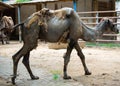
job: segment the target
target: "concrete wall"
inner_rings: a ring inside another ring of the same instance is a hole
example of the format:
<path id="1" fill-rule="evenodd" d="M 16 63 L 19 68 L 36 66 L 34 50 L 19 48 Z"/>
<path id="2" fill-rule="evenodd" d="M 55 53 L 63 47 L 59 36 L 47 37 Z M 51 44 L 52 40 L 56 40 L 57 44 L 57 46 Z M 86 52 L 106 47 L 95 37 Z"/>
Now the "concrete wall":
<path id="1" fill-rule="evenodd" d="M 85 12 L 92 11 L 92 0 L 78 0 L 77 3 L 77 12 Z M 82 16 L 93 16 L 90 14 L 82 14 L 84 15 L 79 15 Z"/>
<path id="2" fill-rule="evenodd" d="M 77 3 L 77 10 L 78 12 L 91 11 L 92 9 L 92 0 L 78 0 Z"/>
<path id="3" fill-rule="evenodd" d="M 55 4 L 57 4 L 58 9 L 59 9 L 63 7 L 69 7 L 73 8 L 73 2 L 71 1 L 64 1 L 66 2 L 62 1 L 64 2 L 60 1 L 59 2 L 51 3 L 47 3 L 47 7 L 51 9 L 55 10 Z"/>
<path id="4" fill-rule="evenodd" d="M 21 8 L 21 21 L 24 21 L 27 17 L 28 19 L 28 15 L 29 17 L 32 13 L 36 12 L 36 6 L 34 5 L 22 5 Z"/>

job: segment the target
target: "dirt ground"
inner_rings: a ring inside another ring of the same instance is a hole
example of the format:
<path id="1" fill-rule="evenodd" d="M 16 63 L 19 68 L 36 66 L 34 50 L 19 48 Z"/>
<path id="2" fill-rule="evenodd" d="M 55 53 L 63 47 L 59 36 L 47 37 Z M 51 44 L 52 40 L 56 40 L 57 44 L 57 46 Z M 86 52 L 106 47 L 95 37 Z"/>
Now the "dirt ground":
<path id="1" fill-rule="evenodd" d="M 71 59 L 68 66 L 68 74 L 72 77 L 73 83 L 76 82 L 81 82 L 83 86 L 120 86 L 120 48 L 110 48 L 92 47 L 86 47 L 83 49 L 82 50 L 86 58 L 86 63 L 88 67 L 88 68 L 92 73 L 93 74 L 89 76 L 85 76 L 84 74 L 84 70 L 80 59 L 77 55 L 76 51 L 74 49 L 71 55 Z M 66 51 L 66 49 L 58 49 L 60 50 L 49 49 L 47 45 L 49 45 L 46 43 L 39 43 L 37 48 L 32 51 L 31 54 L 30 63 L 31 67 L 38 68 L 42 68 L 53 74 L 55 73 L 60 75 L 61 78 L 63 75 L 63 71 L 62 73 L 63 67 L 63 61 L 64 59 L 62 58 L 64 54 Z M 1 45 L 0 43 L 0 56 L 4 56 L 5 57 L 10 58 L 21 48 L 23 44 L 21 43 L 15 42 L 11 42 L 11 44 L 7 45 Z M 0 86 L 5 86 L 6 82 L 3 76 L 2 79 L 0 75 Z M 76 86 L 78 85 L 74 85 L 72 86 Z M 7 84 L 6 86 L 8 86 Z"/>

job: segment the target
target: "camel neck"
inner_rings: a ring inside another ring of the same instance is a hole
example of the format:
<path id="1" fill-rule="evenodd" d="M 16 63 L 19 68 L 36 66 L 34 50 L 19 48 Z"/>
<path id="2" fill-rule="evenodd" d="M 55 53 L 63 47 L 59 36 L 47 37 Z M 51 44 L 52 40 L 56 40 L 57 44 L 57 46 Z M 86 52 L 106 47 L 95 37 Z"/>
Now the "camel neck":
<path id="1" fill-rule="evenodd" d="M 97 26 L 96 25 L 94 29 L 96 30 L 99 36 L 101 36 L 105 31 L 106 25 L 104 20 L 103 22 L 100 22 Z"/>
<path id="2" fill-rule="evenodd" d="M 83 32 L 82 37 L 83 40 L 88 41 L 95 41 L 97 37 L 97 33 L 96 30 L 93 29 L 88 27 L 89 26 L 87 26 L 81 21 L 80 23 L 82 27 Z"/>

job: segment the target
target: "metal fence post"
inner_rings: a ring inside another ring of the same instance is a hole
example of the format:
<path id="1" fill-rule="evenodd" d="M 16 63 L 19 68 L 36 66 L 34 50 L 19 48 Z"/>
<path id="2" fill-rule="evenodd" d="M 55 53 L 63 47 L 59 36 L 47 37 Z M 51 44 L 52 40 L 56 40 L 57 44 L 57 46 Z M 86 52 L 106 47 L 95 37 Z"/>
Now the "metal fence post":
<path id="1" fill-rule="evenodd" d="M 76 12 L 77 10 L 77 4 L 76 0 L 73 0 L 73 7 Z"/>
<path id="2" fill-rule="evenodd" d="M 99 13 L 97 11 L 96 16 L 96 24 L 100 23 L 99 22 Z"/>
<path id="3" fill-rule="evenodd" d="M 17 9 L 18 7 L 18 24 L 22 23 L 21 22 L 21 18 L 20 11 L 20 5 L 18 5 Z M 20 44 L 22 41 L 21 34 L 21 30 L 19 26 L 19 40 Z"/>

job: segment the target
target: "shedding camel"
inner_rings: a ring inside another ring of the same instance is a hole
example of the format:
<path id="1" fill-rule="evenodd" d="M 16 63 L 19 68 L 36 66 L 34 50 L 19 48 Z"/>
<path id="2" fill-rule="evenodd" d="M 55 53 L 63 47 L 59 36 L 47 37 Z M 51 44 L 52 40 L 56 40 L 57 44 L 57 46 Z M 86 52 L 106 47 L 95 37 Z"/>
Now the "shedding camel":
<path id="1" fill-rule="evenodd" d="M 85 74 L 86 75 L 91 75 L 91 73 L 88 69 L 85 62 L 85 57 L 81 49 L 78 44 L 78 39 L 80 38 L 86 41 L 94 41 L 98 38 L 97 37 L 103 34 L 103 32 L 108 31 L 106 30 L 112 31 L 117 33 L 118 31 L 118 30 L 112 22 L 107 19 L 104 20 L 99 23 L 94 30 L 86 26 L 80 19 L 78 14 L 71 8 L 64 8 L 57 10 L 52 10 L 45 8 L 41 10 L 37 13 L 41 16 L 39 18 L 38 15 L 34 14 L 27 19 L 27 20 L 20 24 L 14 25 L 16 26 L 13 28 L 18 28 L 16 27 L 21 26 L 22 35 L 23 43 L 24 43 L 22 48 L 12 57 L 13 59 L 13 72 L 12 83 L 15 84 L 15 80 L 17 76 L 17 73 L 18 63 L 22 56 L 23 58 L 23 60 L 22 61 L 29 73 L 31 78 L 31 79 L 35 80 L 40 78 L 36 76 L 32 73 L 29 63 L 29 61 L 30 51 L 37 47 L 38 39 L 40 39 L 44 40 L 48 42 L 66 42 L 68 43 L 67 50 L 64 56 L 63 55 L 64 60 L 63 77 L 65 79 L 71 79 L 71 78 L 67 73 L 67 67 L 70 60 L 70 56 L 73 49 L 74 48 L 76 49 L 77 53 L 81 60 L 84 68 Z M 39 23 L 39 22 L 41 22 L 40 26 Z M 36 18 L 37 15 L 37 20 Z M 46 29 L 47 26 L 47 31 Z M 63 12 L 65 13 L 62 13 Z M 59 14 L 61 15 L 58 15 Z M 62 15 L 63 14 L 65 15 Z"/>
<path id="2" fill-rule="evenodd" d="M 0 39 L 2 42 L 2 44 L 5 44 L 6 41 L 6 44 L 9 44 L 9 39 L 10 35 L 13 30 L 14 23 L 12 17 L 8 16 L 3 16 L 1 20 L 0 21 Z"/>

